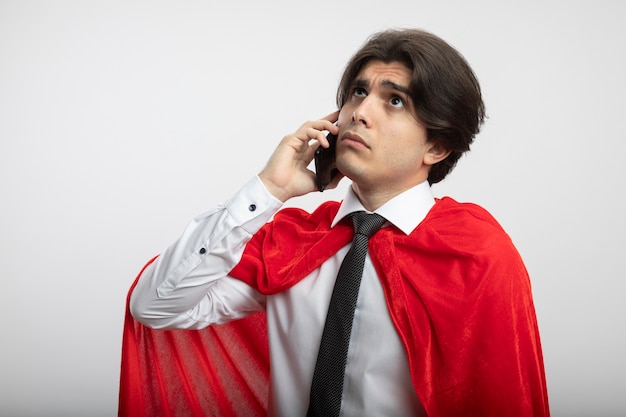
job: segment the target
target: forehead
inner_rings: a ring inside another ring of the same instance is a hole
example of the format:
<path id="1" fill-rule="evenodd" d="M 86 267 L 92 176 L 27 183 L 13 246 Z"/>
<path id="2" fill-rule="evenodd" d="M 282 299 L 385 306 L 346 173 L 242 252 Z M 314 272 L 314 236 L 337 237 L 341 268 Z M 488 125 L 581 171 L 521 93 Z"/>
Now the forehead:
<path id="1" fill-rule="evenodd" d="M 407 66 L 399 62 L 395 61 L 387 63 L 379 60 L 372 60 L 365 65 L 357 75 L 356 80 L 367 81 L 371 84 L 379 84 L 385 81 L 390 81 L 396 84 L 407 86 L 411 85 L 411 72 Z"/>

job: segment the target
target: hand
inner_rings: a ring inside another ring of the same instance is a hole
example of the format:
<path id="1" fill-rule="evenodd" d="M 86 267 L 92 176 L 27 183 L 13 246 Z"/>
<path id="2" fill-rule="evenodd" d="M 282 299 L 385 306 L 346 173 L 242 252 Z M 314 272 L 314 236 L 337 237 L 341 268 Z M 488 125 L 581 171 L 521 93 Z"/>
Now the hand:
<path id="1" fill-rule="evenodd" d="M 319 146 L 328 147 L 329 144 L 323 131 L 328 131 L 334 134 L 338 134 L 339 129 L 334 123 L 338 120 L 339 111 L 336 111 L 319 120 L 306 122 L 295 132 L 283 138 L 265 166 L 259 174 L 259 177 L 272 195 L 284 202 L 290 198 L 303 195 L 317 190 L 315 173 L 307 168 L 314 157 L 315 151 Z M 340 179 L 336 179 L 331 186 L 336 186 Z"/>

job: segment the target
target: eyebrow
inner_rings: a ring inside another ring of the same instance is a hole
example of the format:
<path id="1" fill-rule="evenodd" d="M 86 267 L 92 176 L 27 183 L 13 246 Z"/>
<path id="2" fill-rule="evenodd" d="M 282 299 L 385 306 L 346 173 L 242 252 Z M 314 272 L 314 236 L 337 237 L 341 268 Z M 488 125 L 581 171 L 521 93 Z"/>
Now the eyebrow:
<path id="1" fill-rule="evenodd" d="M 389 80 L 383 80 L 380 84 L 383 88 L 395 90 L 404 94 L 410 98 L 411 94 L 409 88 Z M 352 84 L 352 88 L 365 88 L 370 86 L 370 82 L 365 79 L 355 79 Z"/>

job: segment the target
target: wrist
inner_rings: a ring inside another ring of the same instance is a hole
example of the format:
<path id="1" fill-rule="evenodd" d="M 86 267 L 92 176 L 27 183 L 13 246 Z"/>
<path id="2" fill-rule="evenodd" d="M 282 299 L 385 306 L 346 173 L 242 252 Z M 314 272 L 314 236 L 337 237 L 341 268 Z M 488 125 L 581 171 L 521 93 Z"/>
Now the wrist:
<path id="1" fill-rule="evenodd" d="M 292 197 L 288 191 L 283 187 L 278 186 L 275 182 L 270 179 L 261 172 L 257 175 L 259 179 L 265 187 L 268 192 L 275 198 L 279 200 L 283 203 Z"/>

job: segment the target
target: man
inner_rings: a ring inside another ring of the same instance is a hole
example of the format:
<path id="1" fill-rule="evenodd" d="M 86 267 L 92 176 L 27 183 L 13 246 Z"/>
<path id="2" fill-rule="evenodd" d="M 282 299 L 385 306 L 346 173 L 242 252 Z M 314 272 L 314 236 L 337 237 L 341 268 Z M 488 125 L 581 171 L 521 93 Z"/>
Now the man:
<path id="1" fill-rule="evenodd" d="M 222 206 L 196 218 L 178 240 L 142 271 L 130 298 L 130 310 L 137 321 L 156 329 L 200 329 L 237 320 L 265 311 L 270 360 L 268 414 L 283 416 L 331 415 L 323 408 L 336 403 L 334 412 L 346 416 L 549 416 L 542 355 L 528 276 L 522 262 L 509 237 L 483 208 L 446 198 L 434 200 L 429 185 L 443 180 L 470 145 L 484 120 L 484 108 L 478 83 L 466 60 L 442 39 L 420 30 L 390 30 L 374 35 L 349 62 L 337 92 L 339 111 L 307 123 L 281 141 L 263 170 Z M 380 214 L 382 229 L 371 232 L 365 264 L 354 292 L 356 311 L 350 313 L 343 359 L 323 366 L 323 350 L 343 344 L 337 340 L 324 341 L 331 314 L 338 272 L 355 234 L 351 219 L 359 212 Z M 295 209 L 280 210 L 283 201 L 317 190 L 315 175 L 308 167 L 318 146 L 329 147 L 326 132 L 337 135 L 336 163 L 340 173 L 330 186 L 336 186 L 343 175 L 353 182 L 342 203 L 326 202 L 311 214 Z M 330 380 L 320 380 L 325 368 L 340 372 Z M 339 393 L 326 393 L 336 384 Z"/>

